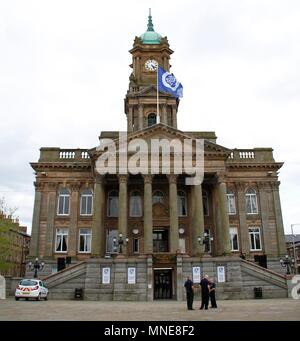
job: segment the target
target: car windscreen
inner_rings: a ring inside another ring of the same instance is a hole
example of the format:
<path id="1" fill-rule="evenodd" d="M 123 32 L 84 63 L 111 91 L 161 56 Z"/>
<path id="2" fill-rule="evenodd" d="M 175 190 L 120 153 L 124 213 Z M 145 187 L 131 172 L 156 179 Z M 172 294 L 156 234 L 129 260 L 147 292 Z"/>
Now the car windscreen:
<path id="1" fill-rule="evenodd" d="M 37 285 L 37 281 L 31 280 L 22 280 L 20 283 L 20 285 L 25 286 L 33 286 Z"/>

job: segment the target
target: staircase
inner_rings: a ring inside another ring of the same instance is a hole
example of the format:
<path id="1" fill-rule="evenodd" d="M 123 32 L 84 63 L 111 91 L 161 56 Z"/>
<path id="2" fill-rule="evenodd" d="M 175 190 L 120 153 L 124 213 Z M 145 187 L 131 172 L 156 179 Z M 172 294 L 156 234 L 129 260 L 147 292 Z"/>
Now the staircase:
<path id="1" fill-rule="evenodd" d="M 75 288 L 80 288 L 84 289 L 85 285 L 86 269 L 86 262 L 82 261 L 56 273 L 50 275 L 43 278 L 43 280 L 46 284 L 49 289 L 49 298 L 56 299 L 74 299 Z"/>

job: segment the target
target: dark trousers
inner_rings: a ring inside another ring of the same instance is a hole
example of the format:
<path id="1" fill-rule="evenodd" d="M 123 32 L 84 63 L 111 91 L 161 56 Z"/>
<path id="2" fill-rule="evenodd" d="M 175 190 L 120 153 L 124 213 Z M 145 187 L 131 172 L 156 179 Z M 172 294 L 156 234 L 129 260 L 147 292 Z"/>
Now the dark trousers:
<path id="1" fill-rule="evenodd" d="M 215 296 L 215 292 L 213 291 L 210 293 L 211 307 L 216 308 L 217 308 L 216 300 Z"/>
<path id="2" fill-rule="evenodd" d="M 192 292 L 188 292 L 186 293 L 187 303 L 187 309 L 190 310 L 194 307 L 192 307 L 193 305 L 194 293 Z"/>
<path id="3" fill-rule="evenodd" d="M 202 299 L 200 309 L 203 309 L 204 306 L 206 310 L 207 308 L 208 310 L 209 297 L 209 293 L 202 293 Z"/>

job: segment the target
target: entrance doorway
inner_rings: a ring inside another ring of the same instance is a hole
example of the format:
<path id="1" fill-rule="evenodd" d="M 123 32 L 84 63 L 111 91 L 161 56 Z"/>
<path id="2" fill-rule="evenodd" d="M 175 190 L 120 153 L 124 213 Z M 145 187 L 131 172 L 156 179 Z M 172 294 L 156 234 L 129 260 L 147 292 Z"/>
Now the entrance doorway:
<path id="1" fill-rule="evenodd" d="M 171 299 L 172 297 L 172 269 L 158 269 L 154 270 L 154 299 Z"/>

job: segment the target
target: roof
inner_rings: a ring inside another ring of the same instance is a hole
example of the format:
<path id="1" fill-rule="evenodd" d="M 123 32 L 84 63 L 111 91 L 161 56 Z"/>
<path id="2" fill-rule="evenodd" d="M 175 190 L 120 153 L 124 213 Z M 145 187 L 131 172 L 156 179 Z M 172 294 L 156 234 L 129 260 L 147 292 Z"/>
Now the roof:
<path id="1" fill-rule="evenodd" d="M 299 243 L 300 241 L 300 234 L 293 235 L 289 234 L 290 235 L 285 235 L 285 242 L 288 243 L 293 243 L 294 241 L 294 235 L 295 237 L 295 243 Z"/>

